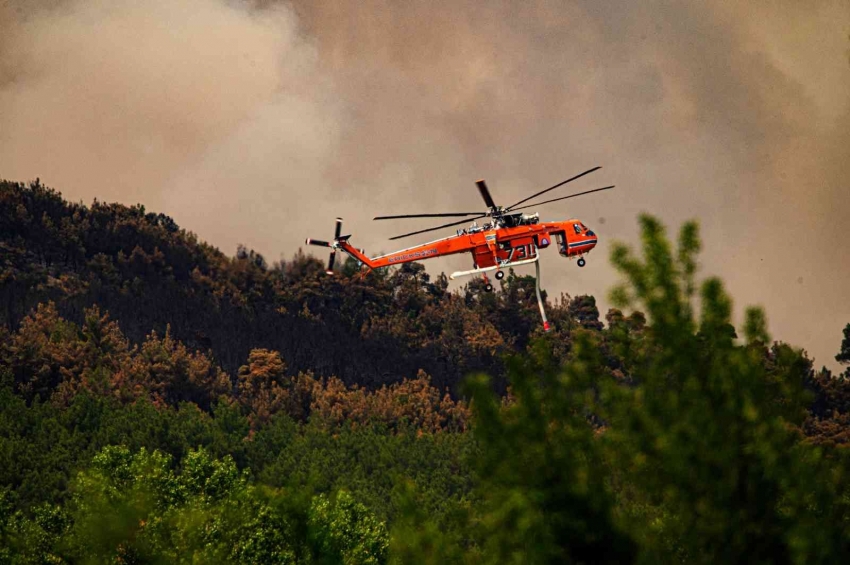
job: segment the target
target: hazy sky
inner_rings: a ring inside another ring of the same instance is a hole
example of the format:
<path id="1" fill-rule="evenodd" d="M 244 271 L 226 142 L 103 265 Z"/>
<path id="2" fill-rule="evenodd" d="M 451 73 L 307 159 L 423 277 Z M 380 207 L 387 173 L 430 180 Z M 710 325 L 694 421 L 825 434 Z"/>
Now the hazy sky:
<path id="1" fill-rule="evenodd" d="M 674 2 L 388 0 L 263 2 L 197 0 L 0 0 L 0 177 L 22 181 L 39 177 L 71 200 L 144 203 L 231 254 L 241 242 L 274 259 L 291 256 L 307 236 L 327 239 L 339 214 L 357 245 L 374 254 L 396 247 L 386 238 L 429 223 L 370 222 L 375 214 L 477 209 L 482 206 L 473 181 L 485 177 L 497 202 L 505 205 L 593 166 L 604 168 L 568 186 L 572 192 L 616 183 L 618 189 L 541 208 L 543 220 L 578 216 L 602 238 L 584 270 L 548 251 L 542 261 L 544 287 L 553 295 L 592 293 L 602 300 L 617 278 L 607 261 L 610 240 L 634 241 L 640 211 L 657 215 L 673 230 L 690 217 L 700 220 L 704 242 L 701 273 L 721 275 L 735 298 L 737 313 L 747 304 L 765 305 L 773 336 L 806 348 L 820 364 L 832 366 L 850 310 L 850 0 Z M 471 267 L 464 257 L 427 263 L 436 272 Z"/>

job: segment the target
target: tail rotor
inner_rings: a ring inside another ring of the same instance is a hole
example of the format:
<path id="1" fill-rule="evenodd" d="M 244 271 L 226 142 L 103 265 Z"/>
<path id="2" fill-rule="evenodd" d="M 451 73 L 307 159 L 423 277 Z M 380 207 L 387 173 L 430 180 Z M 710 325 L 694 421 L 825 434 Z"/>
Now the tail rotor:
<path id="1" fill-rule="evenodd" d="M 308 245 L 312 245 L 331 248 L 326 273 L 330 275 L 334 274 L 334 268 L 336 255 L 336 251 L 338 240 L 340 239 L 342 227 L 342 218 L 336 218 L 335 232 L 333 242 L 326 241 L 307 238 L 306 242 Z"/>

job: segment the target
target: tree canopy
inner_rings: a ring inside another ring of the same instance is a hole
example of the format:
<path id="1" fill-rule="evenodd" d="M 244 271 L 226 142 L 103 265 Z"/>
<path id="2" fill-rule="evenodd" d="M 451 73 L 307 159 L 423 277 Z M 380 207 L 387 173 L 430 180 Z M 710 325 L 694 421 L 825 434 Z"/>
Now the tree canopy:
<path id="1" fill-rule="evenodd" d="M 850 558 L 850 378 L 815 370 L 803 351 L 770 338 L 766 312 L 746 307 L 740 328 L 733 325 L 733 302 L 720 280 L 698 276 L 699 226 L 685 223 L 674 245 L 657 219 L 642 215 L 639 249 L 615 244 L 611 260 L 623 279 L 610 296 L 618 307 L 601 316 L 594 296 L 562 296 L 548 304 L 553 331 L 541 332 L 531 277 L 509 273 L 496 293 L 486 293 L 478 281 L 450 293 L 444 276 L 432 278 L 417 263 L 358 277 L 351 262 L 329 278 L 318 261 L 302 255 L 270 265 L 256 252 L 241 247 L 231 259 L 166 218 L 137 206 L 70 204 L 38 182 L 27 185 L 0 184 L 0 455 L 0 563 L 64 562 L 437 563 L 657 563 L 661 562 L 834 563 Z M 835 359 L 850 365 L 850 323 Z"/>

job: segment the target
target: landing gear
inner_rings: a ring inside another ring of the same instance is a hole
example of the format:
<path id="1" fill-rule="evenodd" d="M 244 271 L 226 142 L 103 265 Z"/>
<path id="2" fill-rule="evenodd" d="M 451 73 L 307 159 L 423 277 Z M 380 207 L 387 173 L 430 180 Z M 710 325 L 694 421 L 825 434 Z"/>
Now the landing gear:
<path id="1" fill-rule="evenodd" d="M 482 278 L 485 284 L 484 289 L 485 291 L 489 293 L 494 291 L 494 288 L 489 279 L 486 273 L 482 274 Z"/>
<path id="2" fill-rule="evenodd" d="M 582 257 L 578 259 L 577 264 L 580 267 L 584 267 L 586 264 L 586 260 Z"/>
<path id="3" fill-rule="evenodd" d="M 500 270 L 495 273 L 495 278 L 498 280 L 502 280 L 505 276 L 505 272 Z"/>

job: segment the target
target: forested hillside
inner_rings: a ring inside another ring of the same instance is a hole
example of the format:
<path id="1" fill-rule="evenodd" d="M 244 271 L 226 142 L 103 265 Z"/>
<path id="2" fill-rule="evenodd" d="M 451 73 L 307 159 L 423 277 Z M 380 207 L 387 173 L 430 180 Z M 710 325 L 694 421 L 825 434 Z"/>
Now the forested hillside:
<path id="1" fill-rule="evenodd" d="M 743 328 L 731 325 L 733 303 L 719 280 L 697 278 L 698 233 L 695 224 L 685 224 L 674 247 L 656 220 L 643 216 L 640 253 L 616 245 L 611 258 L 624 280 L 611 294 L 618 306 L 601 319 L 593 296 L 563 297 L 548 306 L 554 331 L 541 333 L 532 278 L 510 274 L 492 294 L 475 283 L 450 293 L 444 276 L 433 281 L 418 263 L 357 277 L 350 262 L 335 277 L 324 276 L 322 263 L 301 254 L 272 265 L 248 249 L 229 257 L 178 227 L 169 217 L 118 204 L 73 205 L 42 184 L 0 183 L 0 190 L 0 562 L 478 563 L 839 562 L 850 556 L 850 367 L 839 377 L 815 369 L 802 351 L 770 339 L 765 312 L 749 308 Z M 850 365 L 850 323 L 841 342 L 836 360 Z"/>
<path id="2" fill-rule="evenodd" d="M 484 295 L 475 283 L 459 295 L 447 293 L 445 276 L 432 281 L 420 264 L 408 264 L 397 270 L 373 273 L 364 280 L 352 276 L 351 262 L 342 268 L 345 277 L 322 277 L 323 265 L 298 251 L 291 260 L 269 264 L 260 254 L 242 248 L 231 258 L 178 227 L 171 218 L 135 207 L 95 202 L 91 207 L 65 202 L 58 193 L 36 182 L 28 186 L 5 182 L 0 187 L 3 300 L 0 321 L 13 328 L 39 304 L 53 300 L 62 316 L 81 323 L 84 309 L 95 304 L 119 321 L 124 334 L 135 343 L 141 343 L 153 329 L 162 335 L 170 324 L 171 335 L 189 348 L 210 352 L 225 371 L 235 373 L 253 347 L 279 350 L 292 370 L 310 370 L 325 376 L 335 375 L 347 383 L 375 386 L 414 376 L 423 368 L 439 387 L 453 386 L 470 371 L 503 374 L 502 354 L 524 349 L 540 322 L 534 304 L 533 280 L 528 277 L 509 277 L 501 294 Z M 581 297 L 565 303 L 552 315 L 563 318 L 571 308 L 586 325 L 599 323 L 593 299 Z"/>

